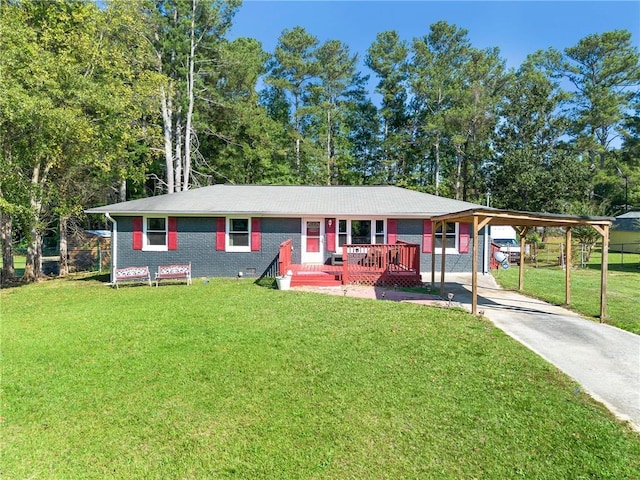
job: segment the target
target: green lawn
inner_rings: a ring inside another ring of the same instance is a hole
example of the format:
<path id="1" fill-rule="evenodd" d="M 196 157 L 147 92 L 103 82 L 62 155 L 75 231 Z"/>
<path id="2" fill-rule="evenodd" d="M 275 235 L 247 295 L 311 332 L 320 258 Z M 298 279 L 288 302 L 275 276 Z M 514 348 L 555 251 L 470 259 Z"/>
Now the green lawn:
<path id="1" fill-rule="evenodd" d="M 14 257 L 14 261 L 15 277 L 18 278 L 22 277 L 24 273 L 24 270 L 26 261 L 26 257 L 24 256 L 17 255 L 15 256 Z M 3 263 L 2 258 L 0 258 L 0 268 L 2 267 Z"/>
<path id="2" fill-rule="evenodd" d="M 555 479 L 640 479 L 640 437 L 587 396 L 571 380 L 482 319 L 458 310 L 263 288 L 244 280 L 194 281 L 194 285 L 131 286 L 113 290 L 89 277 L 82 280 L 58 280 L 0 291 L 2 348 L 1 477 L 7 479 L 162 479 L 185 478 L 289 479 L 512 478 Z"/>
<path id="3" fill-rule="evenodd" d="M 620 254 L 609 254 L 610 260 L 607 281 L 607 323 L 640 335 L 640 297 L 639 293 L 640 275 L 639 263 L 631 262 L 635 258 L 630 254 L 624 254 L 624 265 L 620 263 Z M 600 256 L 599 252 L 591 258 L 591 263 L 585 268 L 574 268 L 571 273 L 571 308 L 584 315 L 595 318 L 600 316 Z M 528 264 L 525 268 L 524 281 L 524 293 L 561 306 L 565 300 L 565 271 L 559 267 L 536 268 Z M 518 268 L 514 266 L 506 270 L 494 270 L 494 276 L 503 287 L 516 290 L 518 286 Z M 635 256 L 640 263 L 640 254 Z"/>

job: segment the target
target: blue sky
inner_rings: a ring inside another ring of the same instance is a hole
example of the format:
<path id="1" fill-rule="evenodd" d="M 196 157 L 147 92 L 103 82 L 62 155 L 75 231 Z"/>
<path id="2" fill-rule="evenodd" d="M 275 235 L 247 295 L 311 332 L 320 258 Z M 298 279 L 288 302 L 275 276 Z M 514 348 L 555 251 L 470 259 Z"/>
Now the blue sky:
<path id="1" fill-rule="evenodd" d="M 475 48 L 498 47 L 508 66 L 517 68 L 527 55 L 541 49 L 554 47 L 560 50 L 573 46 L 582 38 L 590 34 L 619 29 L 629 30 L 633 35 L 633 43 L 640 47 L 640 1 L 392 1 L 304 1 L 245 0 L 234 20 L 230 38 L 247 36 L 259 39 L 267 52 L 273 52 L 282 31 L 300 25 L 323 42 L 334 38 L 348 44 L 352 53 L 358 53 L 361 65 L 360 70 L 365 74 L 372 74 L 362 63 L 367 50 L 380 31 L 395 30 L 407 41 L 428 34 L 429 26 L 439 20 L 444 20 L 468 31 L 468 37 Z"/>

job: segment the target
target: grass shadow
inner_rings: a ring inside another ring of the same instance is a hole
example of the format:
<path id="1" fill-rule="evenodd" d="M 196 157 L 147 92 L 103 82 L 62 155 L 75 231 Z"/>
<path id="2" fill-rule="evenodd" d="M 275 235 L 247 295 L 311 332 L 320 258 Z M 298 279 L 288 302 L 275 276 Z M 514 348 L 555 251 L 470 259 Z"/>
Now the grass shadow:
<path id="1" fill-rule="evenodd" d="M 640 263 L 630 263 L 626 264 L 608 264 L 608 271 L 620 272 L 631 273 L 640 273 Z M 595 270 L 600 271 L 601 267 L 600 264 L 589 264 L 584 267 L 590 270 Z"/>

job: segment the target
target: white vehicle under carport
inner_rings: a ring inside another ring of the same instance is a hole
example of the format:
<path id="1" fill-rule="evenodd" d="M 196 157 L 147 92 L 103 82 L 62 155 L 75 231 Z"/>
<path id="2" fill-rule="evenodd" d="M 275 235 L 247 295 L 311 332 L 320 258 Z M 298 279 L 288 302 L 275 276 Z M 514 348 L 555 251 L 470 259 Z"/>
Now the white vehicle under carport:
<path id="1" fill-rule="evenodd" d="M 513 227 L 507 226 L 491 226 L 491 241 L 500 247 L 500 251 L 506 254 L 510 263 L 520 264 L 520 245 L 516 231 Z"/>

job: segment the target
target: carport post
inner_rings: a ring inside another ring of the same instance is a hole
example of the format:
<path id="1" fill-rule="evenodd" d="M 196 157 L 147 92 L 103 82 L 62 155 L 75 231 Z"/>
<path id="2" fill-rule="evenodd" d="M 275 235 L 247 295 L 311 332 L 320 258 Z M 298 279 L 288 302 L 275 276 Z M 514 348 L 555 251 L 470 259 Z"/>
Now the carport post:
<path id="1" fill-rule="evenodd" d="M 522 291 L 524 287 L 524 257 L 525 253 L 526 241 L 525 237 L 529 228 L 525 226 L 526 227 L 517 227 L 517 230 L 520 237 L 519 267 L 518 290 Z"/>
<path id="2" fill-rule="evenodd" d="M 606 304 L 607 282 L 608 259 L 609 237 L 609 225 L 603 225 L 602 230 L 602 238 L 603 236 L 602 247 L 601 272 L 601 302 L 600 321 L 603 322 L 606 318 Z"/>
<path id="3" fill-rule="evenodd" d="M 572 253 L 571 248 L 572 234 L 572 230 L 569 225 L 566 229 L 566 250 L 565 273 L 565 304 L 570 306 L 571 298 L 571 257 Z"/>
<path id="4" fill-rule="evenodd" d="M 473 246 L 472 269 L 472 314 L 475 315 L 477 314 L 477 287 L 478 281 L 477 277 L 478 273 L 478 217 L 474 215 L 473 218 Z"/>
<path id="5" fill-rule="evenodd" d="M 445 220 L 441 222 L 442 233 L 441 238 L 441 273 L 440 292 L 440 296 L 444 299 L 445 281 L 446 257 L 446 228 L 447 222 Z M 433 250 L 435 253 L 435 240 L 437 236 L 435 231 L 433 232 L 434 246 Z"/>

